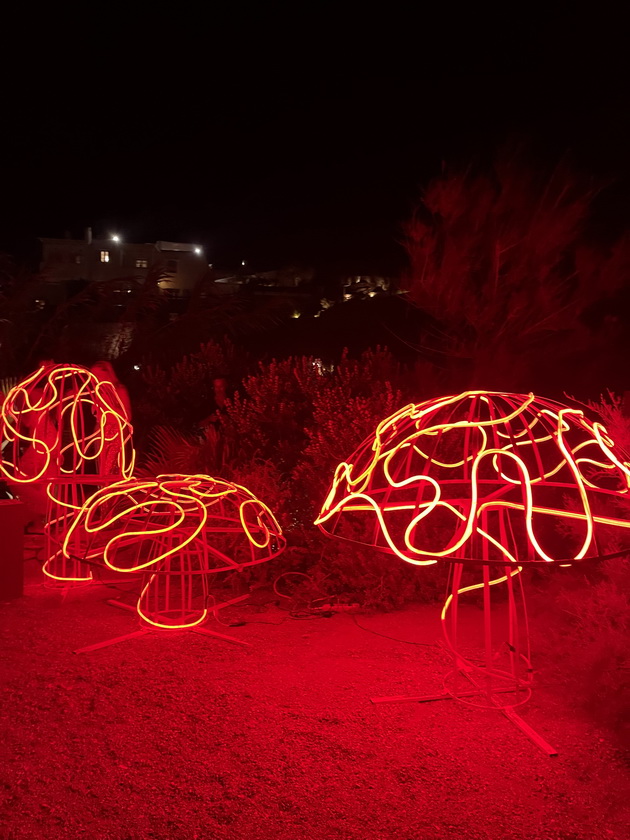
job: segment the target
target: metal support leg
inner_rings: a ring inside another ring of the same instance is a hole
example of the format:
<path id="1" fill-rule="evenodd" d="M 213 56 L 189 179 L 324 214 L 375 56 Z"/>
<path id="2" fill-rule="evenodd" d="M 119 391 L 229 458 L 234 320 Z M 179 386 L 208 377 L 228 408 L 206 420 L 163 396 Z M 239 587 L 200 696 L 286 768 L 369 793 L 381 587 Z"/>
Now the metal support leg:
<path id="1" fill-rule="evenodd" d="M 245 646 L 250 646 L 252 644 L 243 640 L 213 631 L 211 631 L 201 627 L 193 627 L 190 631 L 197 634 L 220 638 L 220 639 Z"/>
<path id="2" fill-rule="evenodd" d="M 513 709 L 504 707 L 499 703 L 493 700 L 498 710 L 517 727 L 542 751 L 550 757 L 558 756 L 558 752 L 518 714 Z M 375 704 L 414 702 L 432 702 L 440 700 L 458 699 L 453 695 L 446 692 L 430 695 L 404 696 L 376 697 L 371 698 L 371 702 Z M 478 687 L 470 691 L 462 692 L 457 696 L 466 697 L 471 697 L 483 694 L 487 696 L 486 688 Z M 518 690 L 525 691 L 526 688 L 517 689 L 510 688 L 508 689 L 495 689 L 492 694 L 507 693 L 513 693 Z M 465 672 L 461 672 L 465 676 L 469 677 Z"/>
<path id="3" fill-rule="evenodd" d="M 148 629 L 142 628 L 134 632 L 116 637 L 88 646 L 74 650 L 73 653 L 80 654 L 91 652 L 105 647 L 110 646 L 129 639 L 141 636 L 146 635 L 150 632 Z"/>

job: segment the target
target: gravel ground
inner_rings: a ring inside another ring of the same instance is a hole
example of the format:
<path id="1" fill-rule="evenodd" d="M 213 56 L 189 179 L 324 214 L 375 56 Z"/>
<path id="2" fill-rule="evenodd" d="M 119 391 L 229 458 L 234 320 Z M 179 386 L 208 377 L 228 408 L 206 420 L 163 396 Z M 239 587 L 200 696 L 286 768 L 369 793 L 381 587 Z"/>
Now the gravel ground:
<path id="1" fill-rule="evenodd" d="M 613 740 L 574 708 L 564 688 L 539 674 L 540 685 L 521 715 L 558 749 L 559 757 L 548 758 L 498 712 L 481 711 L 450 700 L 426 704 L 371 705 L 370 696 L 439 691 L 450 662 L 438 647 L 408 645 L 366 632 L 346 613 L 309 621 L 293 620 L 276 608 L 232 607 L 221 614 L 222 620 L 244 619 L 245 626 L 217 629 L 252 643 L 247 648 L 188 632 L 144 636 L 77 657 L 71 650 L 138 629 L 135 616 L 105 604 L 112 591 L 97 587 L 64 597 L 31 581 L 24 598 L 0 606 L 2 673 L 0 792 L 0 837 L 4 840 L 82 838 L 97 840 L 298 840 L 395 838 L 399 840 L 625 840 L 630 837 L 630 769 Z M 438 641 L 438 607 L 426 606 L 391 614 L 356 617 L 364 627 L 405 640 Z"/>

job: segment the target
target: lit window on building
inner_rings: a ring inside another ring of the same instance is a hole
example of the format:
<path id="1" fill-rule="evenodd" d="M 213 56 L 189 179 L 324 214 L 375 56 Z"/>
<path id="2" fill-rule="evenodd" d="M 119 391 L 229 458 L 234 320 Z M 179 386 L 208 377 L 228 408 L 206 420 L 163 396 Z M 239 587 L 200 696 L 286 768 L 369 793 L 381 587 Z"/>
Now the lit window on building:
<path id="1" fill-rule="evenodd" d="M 100 259 L 101 263 L 108 263 L 110 260 L 110 252 L 107 250 L 101 250 L 100 253 Z"/>
<path id="2" fill-rule="evenodd" d="M 138 268 L 147 269 L 148 267 L 148 260 L 144 259 L 136 259 L 135 263 L 135 267 Z"/>

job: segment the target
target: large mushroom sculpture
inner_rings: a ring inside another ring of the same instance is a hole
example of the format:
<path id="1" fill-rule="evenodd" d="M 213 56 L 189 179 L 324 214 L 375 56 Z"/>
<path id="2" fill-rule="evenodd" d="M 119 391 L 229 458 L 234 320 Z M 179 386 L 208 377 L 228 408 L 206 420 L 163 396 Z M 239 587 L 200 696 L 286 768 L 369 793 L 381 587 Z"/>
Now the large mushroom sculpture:
<path id="1" fill-rule="evenodd" d="M 137 604 L 137 611 L 144 625 L 169 630 L 197 627 L 205 622 L 215 609 L 215 602 L 209 591 L 209 580 L 214 573 L 236 571 L 270 560 L 282 551 L 286 543 L 279 524 L 267 506 L 243 486 L 206 475 L 171 474 L 150 478 L 128 478 L 101 489 L 88 500 L 74 520 L 66 537 L 64 550 L 68 556 L 80 545 L 80 561 L 103 566 L 119 573 L 144 573 L 144 580 Z"/>
<path id="2" fill-rule="evenodd" d="M 67 585 L 91 580 L 90 569 L 79 561 L 76 554 L 64 555 L 61 547 L 74 516 L 86 500 L 98 487 L 132 474 L 134 461 L 131 424 L 128 411 L 114 383 L 79 365 L 46 363 L 11 389 L 3 403 L 1 412 L 3 448 L 0 469 L 6 479 L 26 496 L 46 495 L 47 503 L 45 516 L 46 554 L 43 570 L 49 579 Z"/>
<path id="3" fill-rule="evenodd" d="M 629 529 L 630 523 L 621 518 L 611 500 L 630 491 L 630 457 L 616 446 L 602 424 L 586 416 L 583 410 L 534 396 L 499 392 L 473 391 L 406 406 L 380 423 L 373 434 L 335 472 L 333 483 L 315 524 L 334 537 L 355 539 L 359 532 L 361 541 L 417 566 L 450 562 L 450 589 L 442 613 L 444 636 L 455 661 L 454 674 L 466 676 L 467 688 L 452 689 L 453 694 L 473 704 L 510 708 L 528 699 L 531 676 L 526 618 L 519 573 L 524 565 L 568 565 L 601 556 L 598 536 L 604 527 Z M 462 594 L 482 589 L 484 642 L 481 663 L 465 656 L 458 640 L 458 604 Z M 496 635 L 491 616 L 491 586 L 507 583 L 507 620 Z M 495 642 L 504 653 L 507 665 L 500 659 Z"/>

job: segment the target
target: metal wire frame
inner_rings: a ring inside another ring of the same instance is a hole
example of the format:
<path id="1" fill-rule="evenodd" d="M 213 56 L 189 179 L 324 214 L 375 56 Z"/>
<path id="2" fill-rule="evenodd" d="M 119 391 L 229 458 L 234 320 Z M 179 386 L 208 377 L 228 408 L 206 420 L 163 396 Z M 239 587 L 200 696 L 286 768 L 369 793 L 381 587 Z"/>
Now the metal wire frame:
<path id="1" fill-rule="evenodd" d="M 484 564 L 450 563 L 448 593 L 441 614 L 441 624 L 444 641 L 453 658 L 455 668 L 444 677 L 444 688 L 447 693 L 467 704 L 487 708 L 520 706 L 530 698 L 533 679 L 527 611 L 521 566 Z M 459 608 L 468 593 L 481 594 L 482 619 L 481 623 L 482 639 L 479 643 L 470 628 L 461 633 Z M 471 684 L 479 689 L 477 693 L 470 693 Z M 492 597 L 502 589 L 503 598 Z"/>
<path id="2" fill-rule="evenodd" d="M 451 562 L 450 589 L 441 615 L 446 644 L 453 655 L 457 671 L 479 688 L 479 693 L 461 692 L 473 704 L 515 706 L 528 697 L 531 678 L 526 610 L 519 573 L 524 565 L 556 563 L 566 565 L 600 555 L 596 532 L 603 526 L 630 528 L 630 523 L 601 504 L 629 494 L 630 461 L 599 422 L 587 418 L 583 411 L 534 396 L 500 392 L 472 391 L 406 406 L 379 424 L 376 430 L 337 470 L 316 524 L 329 535 L 370 545 L 415 565 Z M 482 664 L 462 653 L 457 635 L 459 598 L 476 589 L 482 589 L 483 627 Z M 492 586 L 505 582 L 508 596 L 507 639 L 503 632 L 500 647 L 507 657 L 507 667 L 498 667 L 491 610 Z M 463 586 L 462 575 L 475 573 L 477 579 Z M 562 537 L 556 525 L 564 525 Z M 499 704 L 497 692 L 505 697 Z"/>
<path id="3" fill-rule="evenodd" d="M 101 489 L 87 500 L 65 537 L 64 554 L 77 552 L 83 562 L 101 564 L 116 572 L 144 573 L 144 580 L 137 606 L 138 613 L 145 624 L 164 629 L 178 629 L 197 626 L 205 622 L 213 610 L 208 582 L 211 575 L 220 572 L 238 570 L 270 560 L 284 549 L 286 542 L 279 525 L 266 505 L 240 485 L 203 475 L 187 476 L 175 474 L 159 476 L 154 479 L 130 478 Z"/>

